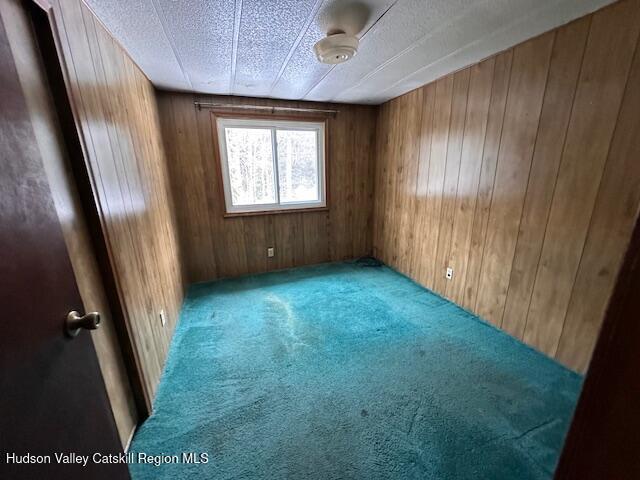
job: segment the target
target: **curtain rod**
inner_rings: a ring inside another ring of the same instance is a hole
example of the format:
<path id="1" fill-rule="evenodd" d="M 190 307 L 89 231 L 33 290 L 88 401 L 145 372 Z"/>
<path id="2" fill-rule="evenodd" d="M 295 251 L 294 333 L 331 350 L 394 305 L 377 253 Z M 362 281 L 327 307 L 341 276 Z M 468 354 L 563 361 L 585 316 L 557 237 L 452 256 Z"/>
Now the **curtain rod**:
<path id="1" fill-rule="evenodd" d="M 195 101 L 194 104 L 198 109 L 205 108 L 229 108 L 251 110 L 260 110 L 269 111 L 273 113 L 282 111 L 315 113 L 332 114 L 337 114 L 338 110 L 293 107 L 281 107 L 277 106 L 255 105 L 235 104 L 221 103 L 217 103 L 201 102 Z"/>

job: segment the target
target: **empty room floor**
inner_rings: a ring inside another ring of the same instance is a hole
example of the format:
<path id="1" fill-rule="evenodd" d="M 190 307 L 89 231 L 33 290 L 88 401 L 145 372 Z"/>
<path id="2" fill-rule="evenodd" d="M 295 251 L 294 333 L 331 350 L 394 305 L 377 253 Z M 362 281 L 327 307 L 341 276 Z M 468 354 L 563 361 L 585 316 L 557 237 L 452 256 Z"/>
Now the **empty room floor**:
<path id="1" fill-rule="evenodd" d="M 370 479 L 551 479 L 583 378 L 385 266 L 371 266 L 355 262 L 319 265 L 194 285 L 188 292 L 152 413 L 136 435 L 130 451 L 151 454 L 209 453 L 207 464 L 131 465 L 133 480 L 167 478 L 261 479 L 265 478 Z"/>

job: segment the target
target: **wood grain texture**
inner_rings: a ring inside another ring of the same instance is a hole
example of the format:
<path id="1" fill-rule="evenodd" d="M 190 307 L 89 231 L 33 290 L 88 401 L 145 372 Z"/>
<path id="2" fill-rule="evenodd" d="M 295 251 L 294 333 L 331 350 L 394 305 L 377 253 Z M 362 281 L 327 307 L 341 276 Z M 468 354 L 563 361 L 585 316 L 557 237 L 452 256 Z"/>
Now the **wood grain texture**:
<path id="1" fill-rule="evenodd" d="M 637 47 L 640 28 L 640 0 L 621 1 L 422 88 L 422 114 L 407 110 L 407 94 L 384 104 L 379 108 L 378 125 L 374 251 L 378 257 L 429 288 L 476 312 L 482 317 L 574 369 L 585 371 L 640 203 L 640 172 L 637 166 L 640 86 Z M 406 225 L 413 225 L 411 252 L 402 251 L 393 236 L 406 230 Z M 418 138 L 407 148 L 402 132 L 413 128 L 416 117 L 422 119 Z M 414 146 L 418 144 L 418 168 L 405 170 L 399 167 L 413 164 Z M 444 280 L 445 267 L 454 267 L 453 280 Z M 413 202 L 396 193 L 416 191 Z M 410 265 L 398 258 L 411 258 Z"/>
<path id="2" fill-rule="evenodd" d="M 551 58 L 547 83 L 536 142 L 518 234 L 516 248 L 511 271 L 505 308 L 502 319 L 502 328 L 520 339 L 523 334 L 534 281 L 545 232 L 545 228 L 554 191 L 568 123 L 571 112 L 576 84 L 583 57 L 574 53 L 584 48 L 591 20 L 588 16 L 557 32 Z"/>
<path id="3" fill-rule="evenodd" d="M 439 222 L 440 226 L 437 243 L 436 251 L 434 288 L 439 291 L 445 291 L 447 281 L 443 273 L 449 262 L 451 241 L 456 212 L 456 194 L 460 174 L 462 146 L 464 136 L 470 74 L 470 69 L 464 69 L 454 75 L 454 81 L 450 123 L 445 164 L 445 172 L 442 193 L 442 202 Z"/>
<path id="4" fill-rule="evenodd" d="M 158 91 L 157 97 L 180 235 L 187 281 L 196 282 L 329 261 L 349 259 L 371 254 L 376 120 L 376 108 L 363 106 L 314 104 L 315 108 L 336 108 L 340 113 L 328 119 L 327 177 L 328 181 L 328 209 L 321 211 L 295 212 L 261 215 L 226 217 L 219 168 L 218 144 L 211 110 L 195 108 L 193 101 L 286 106 L 308 106 L 303 102 L 291 102 L 233 97 L 219 97 Z M 266 257 L 267 247 L 275 247 L 275 257 Z M 227 115 L 235 113 L 231 108 Z"/>
<path id="5" fill-rule="evenodd" d="M 525 329 L 524 340 L 550 355 L 555 355 L 575 278 L 585 242 L 603 170 L 607 161 L 609 150 L 640 29 L 640 3 L 636 1 L 625 1 L 616 4 L 594 16 L 586 46 L 559 171 Z"/>
<path id="6" fill-rule="evenodd" d="M 46 72 L 43 68 L 38 44 L 27 12 L 17 0 L 0 3 L 0 11 L 5 21 L 5 28 L 16 62 L 18 73 L 32 121 L 34 132 L 49 184 L 83 305 L 84 311 L 99 311 L 101 316 L 100 329 L 90 332 L 92 338 L 121 442 L 124 448 L 137 422 L 137 413 L 132 392 L 110 308 L 91 241 L 89 230 L 71 169 L 69 159 Z"/>
<path id="7" fill-rule="evenodd" d="M 482 149 L 485 139 L 491 93 L 491 85 L 496 60 L 492 58 L 488 61 L 471 67 L 464 135 L 462 137 L 462 148 L 459 174 L 455 200 L 454 223 L 452 227 L 451 249 L 443 267 L 451 266 L 457 273 L 453 282 L 446 282 L 444 287 L 448 297 L 460 304 L 464 301 L 464 287 L 467 270 L 468 253 L 470 249 L 473 219 L 482 167 Z"/>
<path id="8" fill-rule="evenodd" d="M 632 70 L 629 76 L 608 158 L 600 185 L 584 249 L 573 288 L 556 357 L 563 361 L 574 361 L 580 369 L 586 369 L 589 361 L 589 353 L 597 337 L 598 329 L 623 258 L 640 204 L 640 123 L 638 116 L 640 109 L 640 56 L 636 50 Z"/>
<path id="9" fill-rule="evenodd" d="M 80 0 L 54 2 L 54 17 L 68 90 L 79 127 L 79 133 L 96 203 L 101 214 L 102 227 L 128 332 L 132 342 L 138 370 L 143 382 L 147 404 L 150 408 L 165 360 L 168 347 L 183 298 L 182 269 L 165 158 L 153 86 Z M 163 328 L 159 315 L 163 309 L 167 322 Z"/>
<path id="10" fill-rule="evenodd" d="M 484 140 L 480 180 L 473 220 L 470 249 L 468 255 L 468 263 L 464 288 L 463 306 L 470 310 L 474 309 L 477 301 L 484 248 L 487 234 L 487 229 L 495 178 L 500 141 L 502 130 L 513 56 L 513 52 L 510 50 L 497 56 L 495 61 L 491 97 L 487 123 L 487 129 Z"/>
<path id="11" fill-rule="evenodd" d="M 509 278 L 518 232 L 519 221 L 521 216 L 545 89 L 554 34 L 549 33 L 514 47 L 512 68 L 496 171 L 480 277 L 481 290 L 475 308 L 481 317 L 500 327 L 509 282 Z"/>

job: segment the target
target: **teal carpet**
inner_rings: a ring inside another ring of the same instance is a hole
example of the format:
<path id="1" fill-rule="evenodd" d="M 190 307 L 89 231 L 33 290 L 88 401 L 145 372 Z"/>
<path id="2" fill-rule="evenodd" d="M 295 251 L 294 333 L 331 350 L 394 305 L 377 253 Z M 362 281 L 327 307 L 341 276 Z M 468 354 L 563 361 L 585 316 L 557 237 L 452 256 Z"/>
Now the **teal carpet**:
<path id="1" fill-rule="evenodd" d="M 208 453 L 207 464 L 130 465 L 133 479 L 471 479 L 504 480 L 551 479 L 581 385 L 582 378 L 390 269 L 343 263 L 307 267 L 192 286 L 186 299 L 151 416 L 137 432 L 130 451 L 157 454 Z"/>

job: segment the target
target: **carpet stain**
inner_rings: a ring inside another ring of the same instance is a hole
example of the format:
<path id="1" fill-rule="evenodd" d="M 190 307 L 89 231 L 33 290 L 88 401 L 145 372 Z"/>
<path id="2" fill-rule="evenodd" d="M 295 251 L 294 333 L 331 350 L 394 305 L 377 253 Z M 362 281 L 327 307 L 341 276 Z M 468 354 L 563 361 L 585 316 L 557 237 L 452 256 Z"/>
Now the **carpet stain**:
<path id="1" fill-rule="evenodd" d="M 412 479 L 551 479 L 582 383 L 581 377 L 441 297 L 425 289 L 387 267 L 366 268 L 356 263 L 334 263 L 193 285 L 187 294 L 151 415 L 140 428 L 131 445 L 132 452 L 181 456 L 183 452 L 208 453 L 207 464 L 129 465 L 133 479 Z"/>

